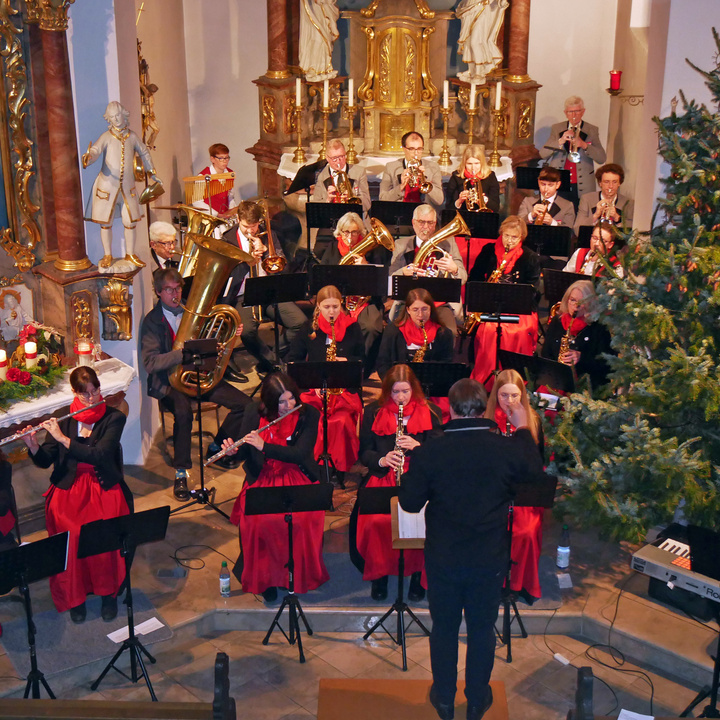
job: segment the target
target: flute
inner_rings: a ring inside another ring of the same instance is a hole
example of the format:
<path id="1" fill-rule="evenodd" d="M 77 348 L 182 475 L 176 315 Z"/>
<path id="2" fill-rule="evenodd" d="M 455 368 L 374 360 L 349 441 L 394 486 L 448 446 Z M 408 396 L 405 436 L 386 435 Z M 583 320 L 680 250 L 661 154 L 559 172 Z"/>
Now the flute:
<path id="1" fill-rule="evenodd" d="M 7 444 L 11 442 L 22 438 L 40 429 L 43 423 L 41 423 L 33 427 L 16 433 L 1 440 L 0 441 L 0 446 Z M 56 419 L 58 422 L 72 417 L 76 415 L 105 403 L 104 399 L 93 404 L 71 412 Z"/>
<path id="2" fill-rule="evenodd" d="M 245 436 L 228 447 L 229 448 L 224 449 L 207 459 L 204 463 L 205 467 L 215 462 L 226 455 L 229 451 L 242 445 L 245 441 Z M 291 410 L 265 426 L 257 430 L 258 434 L 266 430 L 301 408 L 303 404 L 299 404 Z"/>

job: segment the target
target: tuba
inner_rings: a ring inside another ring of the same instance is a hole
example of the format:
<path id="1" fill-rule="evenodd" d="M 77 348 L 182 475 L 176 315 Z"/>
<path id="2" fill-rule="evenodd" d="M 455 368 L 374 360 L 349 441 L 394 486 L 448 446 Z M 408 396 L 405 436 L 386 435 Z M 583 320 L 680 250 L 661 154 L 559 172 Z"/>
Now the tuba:
<path id="1" fill-rule="evenodd" d="M 227 224 L 227 220 L 221 217 L 215 216 L 189 205 L 179 204 L 173 208 L 187 213 L 188 225 L 184 235 L 180 261 L 178 267 L 178 271 L 182 277 L 187 277 L 195 274 L 199 247 L 193 239 L 193 236 L 211 237 L 216 227 Z"/>
<path id="2" fill-rule="evenodd" d="M 346 171 L 338 171 L 336 179 L 334 179 L 334 184 L 337 190 L 334 201 L 336 203 L 356 203 L 358 204 L 362 202 L 360 198 L 354 194 L 353 185 Z"/>
<path id="3" fill-rule="evenodd" d="M 197 246 L 196 255 L 197 260 L 195 277 L 173 345 L 173 349 L 181 349 L 186 341 L 205 338 L 216 339 L 219 344 L 217 363 L 212 372 L 200 371 L 200 388 L 203 393 L 210 391 L 221 381 L 236 341 L 235 334 L 241 322 L 239 314 L 231 305 L 215 305 L 215 301 L 225 286 L 233 269 L 241 262 L 254 262 L 254 257 L 237 247 L 218 239 L 188 233 L 187 237 Z M 170 375 L 169 382 L 173 388 L 188 395 L 196 394 L 196 372 L 179 366 Z"/>
<path id="4" fill-rule="evenodd" d="M 461 215 L 457 212 L 455 218 L 449 223 L 440 229 L 422 244 L 415 258 L 415 263 L 416 267 L 424 270 L 427 276 L 434 277 L 438 277 L 440 273 L 436 266 L 436 262 L 439 256 L 449 255 L 446 252 L 438 247 L 441 242 L 449 238 L 459 235 L 471 235 L 470 231 Z"/>

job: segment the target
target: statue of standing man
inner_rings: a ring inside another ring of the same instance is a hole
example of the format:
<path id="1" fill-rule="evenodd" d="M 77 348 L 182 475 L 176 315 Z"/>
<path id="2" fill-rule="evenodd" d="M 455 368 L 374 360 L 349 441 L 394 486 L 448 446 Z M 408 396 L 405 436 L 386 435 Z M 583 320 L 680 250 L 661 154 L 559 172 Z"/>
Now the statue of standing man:
<path id="1" fill-rule="evenodd" d="M 459 79 L 467 82 L 481 84 L 485 83 L 486 77 L 498 64 L 502 59 L 502 53 L 497 44 L 497 39 L 505 11 L 509 4 L 508 0 L 461 0 L 455 10 L 456 17 L 462 21 L 458 43 L 458 49 L 469 69 L 456 74 Z"/>
<path id="2" fill-rule="evenodd" d="M 337 22 L 339 15 L 339 11 L 336 5 L 336 0 L 300 0 L 300 29 L 299 64 L 305 75 L 307 81 L 314 82 L 334 78 L 338 72 L 332 68 L 332 52 L 334 41 L 338 38 Z"/>
<path id="3" fill-rule="evenodd" d="M 113 101 L 108 104 L 104 117 L 108 123 L 109 129 L 99 137 L 95 143 L 91 143 L 87 151 L 82 157 L 83 168 L 87 168 L 102 155 L 103 161 L 102 166 L 93 184 L 86 208 L 84 219 L 100 224 L 104 255 L 97 265 L 102 269 L 108 268 L 113 264 L 112 245 L 112 221 L 119 213 L 123 221 L 126 254 L 124 259 L 138 267 L 146 265 L 135 255 L 135 228 L 142 216 L 137 194 L 133 167 L 135 153 L 139 156 L 144 168 L 156 183 L 162 184 L 156 174 L 148 149 L 135 132 L 128 129 L 129 113 L 119 102 Z"/>

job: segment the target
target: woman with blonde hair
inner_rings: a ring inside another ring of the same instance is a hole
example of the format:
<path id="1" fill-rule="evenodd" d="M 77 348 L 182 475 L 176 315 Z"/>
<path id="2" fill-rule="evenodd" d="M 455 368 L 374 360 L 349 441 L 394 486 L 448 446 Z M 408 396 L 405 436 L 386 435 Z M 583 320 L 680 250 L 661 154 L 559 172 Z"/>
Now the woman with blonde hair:
<path id="1" fill-rule="evenodd" d="M 516 507 L 513 511 L 513 527 L 511 557 L 510 591 L 516 594 L 531 605 L 541 596 L 538 567 L 542 543 L 542 524 L 544 511 L 543 507 Z M 516 429 L 509 420 L 516 406 L 522 405 L 527 415 L 528 426 L 540 454 L 544 460 L 544 438 L 540 419 L 536 412 L 530 407 L 528 394 L 522 378 L 516 370 L 508 369 L 498 373 L 488 399 L 485 418 L 494 421 L 503 435 L 511 436 Z"/>
<path id="2" fill-rule="evenodd" d="M 499 184 L 496 176 L 488 164 L 481 145 L 468 145 L 464 151 L 458 168 L 451 176 L 447 184 L 445 198 L 445 207 L 459 209 L 464 208 L 468 193 L 466 186 L 475 185 L 478 193 L 484 196 L 485 207 L 494 212 L 499 212 Z"/>

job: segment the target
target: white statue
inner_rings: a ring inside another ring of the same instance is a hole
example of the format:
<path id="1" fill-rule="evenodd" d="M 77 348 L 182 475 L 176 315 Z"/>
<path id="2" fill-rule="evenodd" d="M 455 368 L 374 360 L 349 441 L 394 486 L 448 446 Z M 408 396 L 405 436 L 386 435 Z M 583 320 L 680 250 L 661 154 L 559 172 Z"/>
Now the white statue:
<path id="1" fill-rule="evenodd" d="M 33 321 L 32 317 L 21 304 L 21 295 L 16 291 L 9 289 L 5 289 L 0 295 L 0 334 L 6 343 L 17 340 L 20 332 L 25 325 Z"/>
<path id="2" fill-rule="evenodd" d="M 336 76 L 338 72 L 332 68 L 332 55 L 333 43 L 338 38 L 337 23 L 339 12 L 335 0 L 301 0 L 300 25 L 299 65 L 305 74 L 306 80 L 314 82 L 332 78 Z"/>
<path id="3" fill-rule="evenodd" d="M 118 102 L 114 101 L 108 104 L 104 117 L 108 122 L 109 130 L 102 134 L 95 143 L 91 143 L 87 152 L 82 155 L 83 169 L 103 155 L 103 164 L 93 185 L 85 213 L 85 219 L 100 224 L 104 257 L 98 262 L 99 269 L 107 269 L 113 264 L 112 247 L 112 224 L 119 211 L 123 222 L 126 251 L 125 260 L 138 267 L 146 265 L 135 255 L 135 228 L 142 216 L 136 188 L 133 167 L 135 153 L 139 156 L 143 166 L 156 183 L 162 184 L 156 174 L 148 148 L 134 132 L 128 129 L 129 112 Z"/>
<path id="4" fill-rule="evenodd" d="M 464 61 L 468 66 L 468 70 L 459 72 L 457 76 L 460 80 L 472 83 L 483 84 L 487 76 L 498 64 L 502 59 L 502 53 L 496 42 L 504 16 L 504 12 L 509 4 L 508 0 L 461 0 L 455 11 L 456 17 L 462 21 L 458 43 L 458 49 Z"/>

